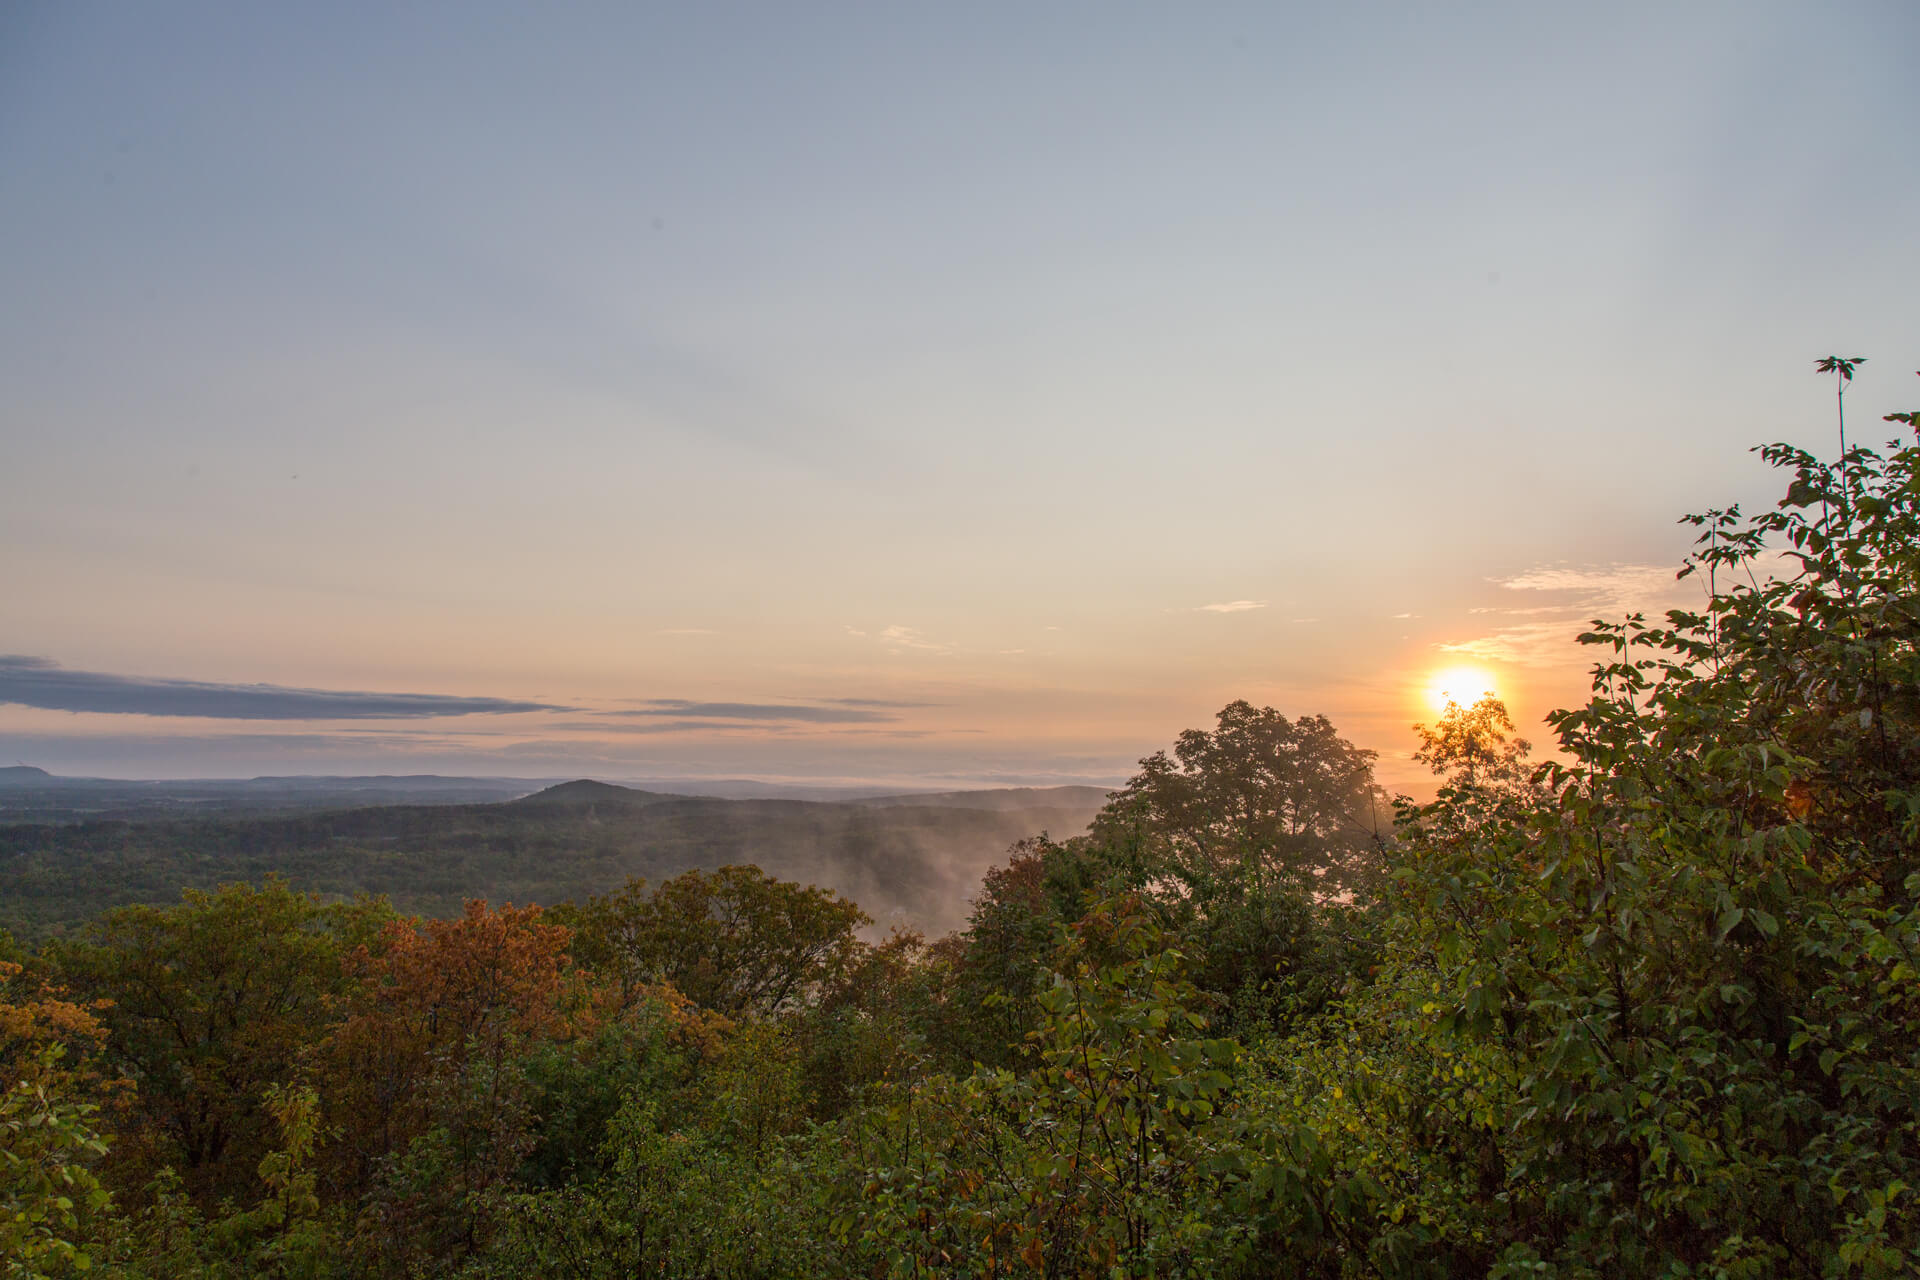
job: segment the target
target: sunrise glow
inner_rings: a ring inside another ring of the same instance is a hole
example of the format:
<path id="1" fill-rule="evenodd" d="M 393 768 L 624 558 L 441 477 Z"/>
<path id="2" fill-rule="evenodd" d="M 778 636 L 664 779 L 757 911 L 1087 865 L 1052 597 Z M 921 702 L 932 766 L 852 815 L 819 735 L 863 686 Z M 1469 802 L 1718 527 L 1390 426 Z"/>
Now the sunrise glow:
<path id="1" fill-rule="evenodd" d="M 1468 665 L 1456 665 L 1437 670 L 1430 675 L 1425 687 L 1426 700 L 1435 712 L 1444 711 L 1449 702 L 1470 705 L 1486 694 L 1499 695 L 1498 683 L 1492 672 L 1484 667 Z"/>

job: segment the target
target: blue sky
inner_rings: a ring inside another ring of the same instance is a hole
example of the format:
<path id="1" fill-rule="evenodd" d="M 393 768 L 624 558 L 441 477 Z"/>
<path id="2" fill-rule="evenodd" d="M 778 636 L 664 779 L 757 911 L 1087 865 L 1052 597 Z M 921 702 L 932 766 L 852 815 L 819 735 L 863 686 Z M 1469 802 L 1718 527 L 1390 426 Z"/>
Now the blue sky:
<path id="1" fill-rule="evenodd" d="M 1862 424 L 1920 399 L 1913 74 L 1920 16 L 1910 5 L 1332 6 L 75 6 L 23 3 L 0 14 L 0 386 L 0 653 L 100 679 L 83 707 L 0 701 L 0 754 L 62 771 L 159 775 L 363 771 L 734 775 L 914 782 L 1110 779 L 1235 696 L 1330 717 L 1398 779 L 1435 669 L 1472 659 L 1527 721 L 1579 695 L 1585 662 L 1568 639 L 1593 612 L 1672 604 L 1683 511 L 1766 499 L 1775 486 L 1746 446 L 1830 440 L 1831 391 L 1810 369 L 1826 353 L 1869 356 L 1849 403 Z M 158 682 L 427 699 L 388 723 L 281 698 L 307 720 L 213 714 L 266 703 L 97 699 Z M 814 708 L 791 716 L 621 716 L 631 706 Z M 872 720 L 816 712 L 884 702 Z"/>

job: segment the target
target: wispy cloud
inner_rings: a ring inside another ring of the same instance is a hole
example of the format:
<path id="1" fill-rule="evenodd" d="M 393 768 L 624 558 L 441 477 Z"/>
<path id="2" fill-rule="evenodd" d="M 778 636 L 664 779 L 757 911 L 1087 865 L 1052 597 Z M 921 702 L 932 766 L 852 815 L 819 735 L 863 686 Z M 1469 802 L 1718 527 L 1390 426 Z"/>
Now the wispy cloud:
<path id="1" fill-rule="evenodd" d="M 898 718 L 862 705 L 803 705 L 772 703 L 702 702 L 680 699 L 649 699 L 642 707 L 605 713 L 614 717 L 653 718 L 692 721 L 745 721 L 831 724 L 889 722 Z"/>
<path id="2" fill-rule="evenodd" d="M 1670 594 L 1676 571 L 1667 565 L 1627 564 L 1581 567 L 1557 564 L 1538 567 L 1525 573 L 1497 581 L 1501 587 L 1517 591 L 1576 593 L 1583 600 L 1602 599 L 1625 607 L 1650 596 Z"/>
<path id="3" fill-rule="evenodd" d="M 1525 603 L 1472 609 L 1475 614 L 1527 618 L 1531 620 L 1500 626 L 1488 634 L 1436 646 L 1444 652 L 1515 664 L 1548 667 L 1564 665 L 1573 654 L 1575 637 L 1595 618 L 1613 618 L 1636 612 L 1655 614 L 1684 600 L 1687 588 L 1677 585 L 1671 567 L 1641 564 L 1574 566 L 1565 563 L 1542 566 L 1496 582 L 1504 589 L 1525 594 Z"/>
<path id="4" fill-rule="evenodd" d="M 569 707 L 496 698 L 407 693 L 380 693 L 305 689 L 266 684 L 237 684 L 140 677 L 65 669 L 50 659 L 18 655 L 0 655 L 0 703 L 63 711 L 241 720 L 314 720 L 399 719 L 574 710 Z"/>
<path id="5" fill-rule="evenodd" d="M 943 730 L 921 729 L 877 729 L 859 728 L 844 731 L 846 736 L 856 736 L 863 735 L 902 739 L 921 739 L 962 735 L 982 735 L 984 730 L 972 729 L 953 729 Z"/>
<path id="6" fill-rule="evenodd" d="M 942 654 L 953 653 L 954 646 L 930 640 L 917 628 L 896 624 L 887 627 L 881 631 L 878 638 L 884 643 L 894 648 Z"/>
<path id="7" fill-rule="evenodd" d="M 789 727 L 787 722 L 721 718 L 693 719 L 632 719 L 623 717 L 646 716 L 644 712 L 613 713 L 617 720 L 600 719 L 591 721 L 562 721 L 542 726 L 542 732 L 597 734 L 615 734 L 623 736 L 686 733 L 744 732 L 776 732 Z"/>
<path id="8" fill-rule="evenodd" d="M 1563 665 L 1572 654 L 1575 637 L 1584 629 L 1583 623 L 1569 618 L 1502 628 L 1488 635 L 1457 642 L 1441 642 L 1436 647 L 1443 652 L 1488 660 L 1529 666 L 1552 667 Z"/>
<path id="9" fill-rule="evenodd" d="M 1243 612 L 1267 608 L 1269 602 L 1264 600 L 1243 600 L 1207 604 L 1197 607 L 1195 611 L 1199 611 L 1226 614 Z"/>

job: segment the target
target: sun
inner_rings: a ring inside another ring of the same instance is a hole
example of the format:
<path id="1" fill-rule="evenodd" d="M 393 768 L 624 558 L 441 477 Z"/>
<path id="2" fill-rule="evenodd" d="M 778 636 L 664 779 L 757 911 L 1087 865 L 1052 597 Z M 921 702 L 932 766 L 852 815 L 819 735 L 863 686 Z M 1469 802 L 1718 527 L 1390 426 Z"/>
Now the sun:
<path id="1" fill-rule="evenodd" d="M 1472 665 L 1455 665 L 1434 671 L 1427 680 L 1425 688 L 1427 700 L 1436 712 L 1443 711 L 1449 701 L 1468 707 L 1486 694 L 1498 695 L 1498 685 L 1493 673 L 1486 668 Z"/>

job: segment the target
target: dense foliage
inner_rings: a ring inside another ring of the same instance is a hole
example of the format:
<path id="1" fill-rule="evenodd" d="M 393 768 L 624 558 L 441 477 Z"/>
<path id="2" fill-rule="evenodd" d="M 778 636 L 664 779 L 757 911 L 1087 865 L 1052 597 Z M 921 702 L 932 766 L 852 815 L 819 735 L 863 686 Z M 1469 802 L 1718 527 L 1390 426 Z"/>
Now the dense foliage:
<path id="1" fill-rule="evenodd" d="M 1920 1268 L 1920 450 L 1850 451 L 1839 466 L 1773 447 L 1790 487 L 1777 510 L 1699 516 L 1702 610 L 1594 624 L 1594 698 L 1551 719 L 1562 753 L 1534 769 L 1497 701 L 1455 708 L 1419 734 L 1439 798 L 1385 815 L 1368 757 L 1325 723 L 1237 703 L 1144 766 L 1082 838 L 1024 841 L 982 883 L 966 929 L 931 943 L 901 932 L 879 941 L 852 901 L 739 866 L 626 888 L 547 911 L 471 903 L 457 919 L 405 918 L 377 899 L 324 903 L 275 880 L 103 913 L 82 933 L 0 957 L 0 1250 L 15 1276 L 727 1276 L 1897 1276 Z"/>

